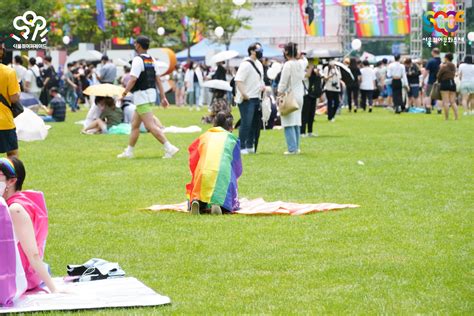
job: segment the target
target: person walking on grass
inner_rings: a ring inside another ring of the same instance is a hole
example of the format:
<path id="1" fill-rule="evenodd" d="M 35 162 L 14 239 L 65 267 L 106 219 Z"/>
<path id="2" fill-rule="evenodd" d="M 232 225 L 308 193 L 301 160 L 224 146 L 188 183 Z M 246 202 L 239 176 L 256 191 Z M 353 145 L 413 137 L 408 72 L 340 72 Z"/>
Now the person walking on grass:
<path id="1" fill-rule="evenodd" d="M 392 88 L 394 109 L 396 114 L 400 114 L 404 108 L 403 97 L 403 89 L 404 87 L 408 88 L 408 81 L 406 75 L 406 71 L 404 66 L 400 64 L 400 55 L 394 56 L 395 61 L 388 66 L 387 77 L 392 78 Z"/>
<path id="2" fill-rule="evenodd" d="M 449 53 L 445 55 L 445 60 L 437 74 L 437 79 L 440 84 L 440 89 L 442 100 L 442 104 L 443 106 L 445 119 L 448 120 L 449 116 L 449 109 L 450 105 L 453 109 L 455 118 L 456 121 L 458 118 L 458 110 L 456 102 L 456 85 L 454 80 L 456 73 L 456 67 L 454 63 L 452 63 L 453 59 L 453 54 Z"/>
<path id="3" fill-rule="evenodd" d="M 134 43 L 135 49 L 138 55 L 132 60 L 131 77 L 122 96 L 125 97 L 130 91 L 133 92 L 133 97 L 136 109 L 132 119 L 132 128 L 129 140 L 129 145 L 117 158 L 133 158 L 133 151 L 140 134 L 140 125 L 143 121 L 146 129 L 164 146 L 165 153 L 163 158 L 171 158 L 180 150 L 170 143 L 162 131 L 156 123 L 152 111 L 152 107 L 156 99 L 156 86 L 158 86 L 162 105 L 166 108 L 169 104 L 164 92 L 160 78 L 159 68 L 154 58 L 147 54 L 150 42 L 149 38 L 145 36 L 138 36 Z"/>
<path id="4" fill-rule="evenodd" d="M 0 41 L 0 118 L 0 153 L 6 153 L 8 158 L 12 158 L 18 156 L 18 142 L 15 123 L 11 108 L 10 109 L 12 103 L 19 102 L 20 96 L 20 86 L 17 79 L 15 70 L 1 63 L 4 53 L 4 43 Z"/>
<path id="5" fill-rule="evenodd" d="M 464 109 L 464 115 L 474 114 L 474 68 L 473 59 L 471 55 L 467 55 L 469 56 L 465 56 L 464 61 L 459 67 L 458 71 L 460 82 L 460 91 L 462 98 L 462 102 Z"/>
<path id="6" fill-rule="evenodd" d="M 281 124 L 284 128 L 285 138 L 287 145 L 287 151 L 284 152 L 284 155 L 300 154 L 300 136 L 302 121 L 302 109 L 304 101 L 304 94 L 305 94 L 303 81 L 305 77 L 306 69 L 308 62 L 306 58 L 298 53 L 297 44 L 290 42 L 284 46 L 284 56 L 286 61 L 282 68 L 281 77 L 278 87 L 278 96 L 284 95 L 283 93 L 291 91 L 299 107 L 299 109 L 285 115 L 281 115 Z"/>
<path id="7" fill-rule="evenodd" d="M 365 60 L 362 62 L 363 66 L 360 70 L 361 76 L 360 88 L 361 96 L 361 106 L 364 111 L 366 111 L 367 101 L 369 105 L 369 113 L 372 112 L 373 98 L 373 93 L 376 87 L 376 75 L 375 70 L 370 67 L 368 60 Z"/>

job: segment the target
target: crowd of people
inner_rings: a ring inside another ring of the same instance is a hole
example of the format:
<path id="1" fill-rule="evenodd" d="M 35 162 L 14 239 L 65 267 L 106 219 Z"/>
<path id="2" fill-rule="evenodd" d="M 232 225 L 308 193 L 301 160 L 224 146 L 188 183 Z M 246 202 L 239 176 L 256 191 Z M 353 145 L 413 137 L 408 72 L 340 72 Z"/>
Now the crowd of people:
<path id="1" fill-rule="evenodd" d="M 457 120 L 458 90 L 462 99 L 465 115 L 471 114 L 474 101 L 474 66 L 470 55 L 457 67 L 453 62 L 453 54 L 447 53 L 441 62 L 439 50 L 433 48 L 431 60 L 424 62 L 394 56 L 393 62 L 383 59 L 373 67 L 368 60 L 346 59 L 341 63 L 332 59 L 321 65 L 298 50 L 298 45 L 291 42 L 285 45 L 283 54 L 285 61 L 278 73 L 269 74 L 273 63 L 263 59 L 264 49 L 262 44 L 254 43 L 248 47 L 248 57 L 241 62 L 232 80 L 229 72 L 221 62 L 212 71 L 192 62 L 179 66 L 173 74 L 177 103 L 199 109 L 204 105 L 203 82 L 210 79 L 234 82 L 232 94 L 217 88 L 213 90 L 210 105 L 211 115 L 205 119 L 213 126 L 188 147 L 191 182 L 185 186 L 191 214 L 218 214 L 231 213 L 239 208 L 237 179 L 242 175 L 241 155 L 256 154 L 265 111 L 269 121 L 279 121 L 284 131 L 287 148 L 284 155 L 295 155 L 301 153 L 300 138 L 316 136 L 313 126 L 316 109 L 326 108 L 328 121 L 333 122 L 344 106 L 355 113 L 360 109 L 371 112 L 376 104 L 392 107 L 397 114 L 415 107 L 424 107 L 429 114 L 434 105 L 440 112 L 443 108 L 447 120 L 451 107 Z M 152 108 L 158 101 L 165 107 L 169 105 L 163 86 L 158 63 L 147 52 L 151 41 L 145 36 L 139 36 L 133 44 L 137 54 L 121 78 L 117 78 L 117 68 L 107 56 L 103 56 L 99 65 L 88 63 L 69 63 L 65 72 L 55 70 L 51 63 L 51 57 L 47 56 L 42 60 L 29 58 L 28 69 L 23 66 L 23 58 L 16 56 L 12 67 L 0 64 L 0 87 L 0 153 L 7 153 L 7 158 L 0 158 L 0 195 L 8 204 L 10 221 L 3 222 L 15 235 L 26 282 L 23 290 L 32 289 L 43 283 L 53 292 L 63 291 L 55 287 L 43 262 L 44 249 L 47 233 L 47 211 L 42 193 L 22 190 L 26 174 L 24 165 L 18 158 L 18 146 L 11 104 L 19 102 L 21 91 L 31 94 L 50 107 L 42 106 L 38 111 L 45 111 L 44 121 L 65 121 L 66 103 L 73 112 L 79 110 L 79 102 L 91 104 L 83 133 L 106 133 L 112 127 L 124 121 L 131 123 L 131 132 L 128 145 L 118 158 L 133 158 L 141 123 L 162 144 L 165 152 L 164 158 L 172 158 L 180 150 L 171 144 L 164 133 L 161 122 L 153 115 Z M 120 100 L 101 96 L 85 96 L 83 92 L 90 85 L 119 82 L 125 88 Z M 291 111 L 276 115 L 278 101 L 291 95 L 296 107 Z M 235 103 L 240 113 L 240 123 L 234 124 L 230 104 Z M 13 297 L 2 293 L 0 304 L 8 303 Z M 431 92 L 436 89 L 440 90 L 441 102 Z M 1 200 L 0 211 L 5 212 L 7 208 Z M 232 133 L 235 127 L 239 128 L 238 137 Z M 0 49 L 0 60 L 3 55 L 3 45 Z"/>

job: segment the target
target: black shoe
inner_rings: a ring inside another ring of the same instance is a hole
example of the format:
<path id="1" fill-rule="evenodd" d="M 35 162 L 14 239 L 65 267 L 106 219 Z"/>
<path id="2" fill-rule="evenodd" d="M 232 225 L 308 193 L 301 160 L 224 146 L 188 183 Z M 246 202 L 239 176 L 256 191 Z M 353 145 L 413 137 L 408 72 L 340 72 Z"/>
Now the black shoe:
<path id="1" fill-rule="evenodd" d="M 439 108 L 437 111 L 437 114 L 441 114 L 442 112 L 441 108 L 440 110 Z"/>
<path id="2" fill-rule="evenodd" d="M 431 114 L 431 109 L 426 109 L 426 114 Z"/>
<path id="3" fill-rule="evenodd" d="M 372 112 L 372 108 L 369 108 L 369 111 L 367 112 L 371 113 Z"/>
<path id="4" fill-rule="evenodd" d="M 354 109 L 354 113 L 357 113 L 357 109 Z"/>

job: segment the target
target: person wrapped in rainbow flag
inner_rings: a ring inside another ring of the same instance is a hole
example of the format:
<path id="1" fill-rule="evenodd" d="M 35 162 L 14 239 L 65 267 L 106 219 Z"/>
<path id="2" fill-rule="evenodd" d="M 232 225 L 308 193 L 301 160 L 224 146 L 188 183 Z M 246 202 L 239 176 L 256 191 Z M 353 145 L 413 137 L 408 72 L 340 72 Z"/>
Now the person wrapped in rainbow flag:
<path id="1" fill-rule="evenodd" d="M 189 165 L 192 176 L 191 182 L 186 185 L 187 197 L 190 204 L 191 214 L 197 215 L 203 213 L 209 212 L 216 215 L 224 213 L 231 213 L 239 209 L 238 190 L 237 179 L 242 175 L 242 165 L 240 153 L 240 142 L 238 138 L 231 133 L 233 124 L 233 116 L 229 113 L 219 112 L 214 119 L 214 127 L 210 129 L 193 142 L 189 147 Z"/>

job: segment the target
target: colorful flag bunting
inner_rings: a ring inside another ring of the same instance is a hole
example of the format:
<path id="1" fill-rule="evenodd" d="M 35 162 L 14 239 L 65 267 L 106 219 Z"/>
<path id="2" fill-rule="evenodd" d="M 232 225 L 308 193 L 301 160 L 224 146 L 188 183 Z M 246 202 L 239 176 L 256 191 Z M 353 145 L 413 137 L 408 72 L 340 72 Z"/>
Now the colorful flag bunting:
<path id="1" fill-rule="evenodd" d="M 307 34 L 313 36 L 325 36 L 325 25 L 326 7 L 325 0 L 299 0 L 300 13 L 302 18 L 306 33 Z"/>

